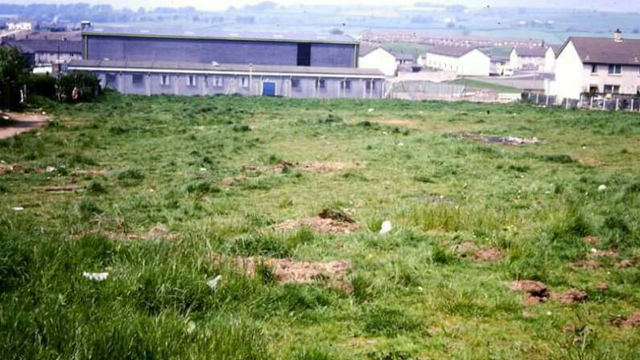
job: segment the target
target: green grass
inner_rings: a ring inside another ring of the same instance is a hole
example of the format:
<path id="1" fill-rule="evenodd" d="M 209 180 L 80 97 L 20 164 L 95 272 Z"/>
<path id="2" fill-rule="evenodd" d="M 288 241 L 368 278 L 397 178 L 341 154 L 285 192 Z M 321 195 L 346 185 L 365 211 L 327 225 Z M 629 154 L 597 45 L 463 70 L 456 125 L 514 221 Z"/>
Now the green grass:
<path id="1" fill-rule="evenodd" d="M 21 171 L 0 175 L 0 354 L 7 359 L 521 359 L 637 359 L 640 355 L 639 329 L 612 327 L 610 320 L 640 310 L 640 268 L 618 269 L 620 259 L 640 259 L 640 154 L 637 147 L 640 125 L 638 114 L 572 111 L 513 105 L 425 102 L 338 100 L 332 101 L 229 97 L 132 97 L 109 93 L 98 102 L 73 105 L 39 104 L 56 119 L 48 128 L 0 141 L 0 161 L 23 166 Z M 277 284 L 270 268 L 259 265 L 254 278 L 213 260 L 212 255 L 285 257 L 307 261 L 350 260 L 354 265 L 347 277 L 354 290 L 349 294 L 322 284 Z M 305 229 L 281 235 L 269 229 L 282 221 L 313 216 L 325 209 L 347 210 L 362 229 L 349 235 L 321 235 Z M 517 279 L 540 280 L 556 291 L 578 288 L 589 293 L 588 301 L 570 306 L 554 301 L 525 309 L 521 295 L 510 291 L 505 283 Z M 277 173 L 252 171 L 243 166 L 269 167 L 282 162 L 363 162 L 367 166 L 338 172 L 312 173 L 294 169 Z M 517 147 L 460 140 L 458 133 L 541 138 L 544 143 Z M 451 247 L 465 242 L 501 250 L 505 257 L 496 263 L 458 257 Z M 577 269 L 570 264 L 585 259 L 592 247 L 618 251 L 618 260 L 603 260 L 599 270 Z M 45 185 L 87 185 L 85 192 L 43 193 Z M 109 272 L 104 282 L 88 281 L 82 272 Z M 395 229 L 385 237 L 377 234 L 383 220 L 391 220 Z M 158 223 L 169 229 L 166 236 L 145 236 Z M 216 291 L 208 287 L 207 279 L 223 275 Z M 584 244 L 582 236 L 599 236 L 599 245 Z M 246 179 L 231 187 L 224 180 L 241 176 Z M 609 283 L 610 291 L 598 292 L 600 282 Z M 48 166 L 58 169 L 52 174 L 40 170 Z"/>
<path id="2" fill-rule="evenodd" d="M 494 90 L 503 93 L 521 93 L 522 90 L 515 88 L 507 86 L 495 84 L 477 80 L 471 79 L 466 79 L 462 78 L 464 79 L 459 79 L 447 82 L 447 83 L 467 86 L 469 88 L 473 89 L 477 89 Z"/>

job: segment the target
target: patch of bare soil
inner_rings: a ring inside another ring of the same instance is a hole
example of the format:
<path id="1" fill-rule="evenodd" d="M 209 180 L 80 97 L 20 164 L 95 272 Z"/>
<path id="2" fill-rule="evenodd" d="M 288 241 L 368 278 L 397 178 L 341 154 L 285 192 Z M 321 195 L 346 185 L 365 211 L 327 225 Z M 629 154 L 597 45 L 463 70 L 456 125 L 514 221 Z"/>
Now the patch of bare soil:
<path id="1" fill-rule="evenodd" d="M 591 157 L 578 157 L 577 160 L 580 163 L 584 165 L 591 166 L 597 166 L 601 164 L 601 163 L 598 159 Z"/>
<path id="2" fill-rule="evenodd" d="M 577 289 L 571 289 L 567 291 L 561 293 L 551 292 L 551 298 L 565 304 L 573 304 L 581 302 L 586 301 L 588 297 L 587 293 L 584 292 Z"/>
<path id="3" fill-rule="evenodd" d="M 476 252 L 473 256 L 473 258 L 479 261 L 484 261 L 488 262 L 493 261 L 498 261 L 502 259 L 503 258 L 503 254 L 500 250 L 493 248 L 487 248 L 485 249 L 481 249 Z"/>
<path id="4" fill-rule="evenodd" d="M 72 175 L 76 175 L 74 176 L 81 175 L 100 176 L 104 176 L 107 174 L 107 170 L 76 170 L 72 172 Z"/>
<path id="5" fill-rule="evenodd" d="M 521 292 L 526 294 L 526 296 L 523 300 L 523 306 L 529 306 L 536 305 L 541 303 L 547 301 L 550 295 L 546 285 L 540 282 L 531 280 L 522 280 L 518 281 L 513 281 L 509 283 L 509 287 L 512 291 Z"/>
<path id="6" fill-rule="evenodd" d="M 377 119 L 373 120 L 370 120 L 370 122 L 379 124 L 383 125 L 392 126 L 403 127 L 413 129 L 418 129 L 422 128 L 421 124 L 418 122 L 413 120 L 401 119 Z"/>
<path id="7" fill-rule="evenodd" d="M 136 233 L 122 232 L 108 231 L 86 232 L 81 232 L 73 234 L 72 237 L 79 238 L 88 235 L 96 235 L 103 236 L 113 241 L 127 241 L 144 240 L 159 239 L 174 240 L 177 238 L 177 234 L 171 234 L 166 226 L 162 224 L 158 224 L 145 233 Z"/>
<path id="8" fill-rule="evenodd" d="M 510 136 L 505 137 L 485 135 L 464 134 L 460 134 L 455 137 L 465 140 L 470 140 L 488 143 L 492 143 L 515 146 L 535 144 L 542 143 L 543 141 L 537 138 L 522 138 Z"/>
<path id="9" fill-rule="evenodd" d="M 597 290 L 601 292 L 605 292 L 609 290 L 610 288 L 608 284 L 603 282 L 597 285 Z"/>
<path id="10" fill-rule="evenodd" d="M 49 121 L 50 117 L 46 115 L 29 113 L 7 113 L 5 114 L 0 114 L 0 119 L 6 120 L 0 123 L 0 139 L 8 138 L 31 130 L 39 128 Z M 9 120 L 4 119 L 5 115 Z"/>
<path id="11" fill-rule="evenodd" d="M 213 259 L 219 263 L 230 262 L 232 267 L 241 271 L 250 276 L 255 275 L 257 267 L 261 264 L 267 266 L 272 269 L 277 282 L 282 283 L 301 283 L 305 284 L 322 282 L 327 284 L 332 287 L 348 292 L 352 291 L 351 284 L 344 279 L 353 265 L 350 261 L 342 260 L 327 262 L 317 262 L 295 261 L 291 259 L 276 259 L 253 257 L 225 258 L 216 254 Z"/>
<path id="12" fill-rule="evenodd" d="M 309 162 L 305 163 L 302 163 L 294 167 L 303 171 L 315 173 L 324 173 L 339 172 L 352 169 L 360 169 L 366 167 L 366 165 L 362 163 L 358 162 Z"/>
<path id="13" fill-rule="evenodd" d="M 619 327 L 640 327 L 640 312 L 637 312 L 627 318 L 621 317 L 617 317 L 612 320 L 611 321 L 612 325 Z"/>
<path id="14" fill-rule="evenodd" d="M 308 218 L 296 220 L 288 220 L 274 226 L 274 230 L 285 232 L 307 227 L 320 234 L 349 234 L 355 231 L 359 228 L 358 224 L 330 219 L 326 219 L 319 217 L 315 217 L 311 218 Z"/>
<path id="15" fill-rule="evenodd" d="M 607 257 L 612 258 L 616 258 L 620 255 L 615 251 L 611 250 L 602 250 L 592 249 L 588 256 L 592 258 L 600 258 Z"/>
<path id="16" fill-rule="evenodd" d="M 467 257 L 472 255 L 476 252 L 477 248 L 475 244 L 470 242 L 464 242 L 464 243 L 452 245 L 450 248 L 450 250 L 460 257 Z"/>
<path id="17" fill-rule="evenodd" d="M 10 173 L 22 173 L 30 171 L 30 168 L 27 167 L 19 164 L 10 164 L 0 163 L 0 175 L 2 175 Z M 36 169 L 37 172 L 41 172 L 41 169 Z"/>
<path id="18" fill-rule="evenodd" d="M 598 269 L 602 267 L 602 265 L 599 261 L 593 260 L 578 260 L 570 265 L 574 268 L 590 270 L 594 270 Z"/>

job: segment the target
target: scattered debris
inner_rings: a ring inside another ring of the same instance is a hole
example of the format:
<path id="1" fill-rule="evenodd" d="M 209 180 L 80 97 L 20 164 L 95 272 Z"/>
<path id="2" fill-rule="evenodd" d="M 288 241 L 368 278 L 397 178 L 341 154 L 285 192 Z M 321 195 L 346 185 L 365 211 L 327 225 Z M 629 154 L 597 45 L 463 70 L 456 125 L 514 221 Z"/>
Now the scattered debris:
<path id="1" fill-rule="evenodd" d="M 57 169 L 55 167 L 49 166 L 47 168 L 46 166 L 45 172 L 48 173 L 52 173 L 56 171 Z"/>
<path id="2" fill-rule="evenodd" d="M 88 279 L 91 280 L 100 282 L 105 280 L 108 278 L 109 274 L 108 272 L 94 273 L 87 272 L 83 272 L 83 276 Z"/>
<path id="3" fill-rule="evenodd" d="M 502 259 L 503 255 L 501 251 L 497 249 L 493 248 L 488 248 L 484 249 L 481 249 L 476 252 L 473 256 L 476 260 L 483 261 L 497 261 Z"/>
<path id="4" fill-rule="evenodd" d="M 607 186 L 603 184 L 599 186 L 598 189 L 599 192 L 603 192 L 607 190 Z"/>
<path id="5" fill-rule="evenodd" d="M 165 236 L 168 232 L 168 230 L 166 226 L 162 224 L 158 223 L 152 229 L 151 228 L 147 234 L 147 238 L 155 238 Z"/>
<path id="6" fill-rule="evenodd" d="M 15 206 L 17 207 L 13 207 L 12 210 L 15 211 L 19 212 L 24 210 L 25 209 L 21 206 Z"/>
<path id="7" fill-rule="evenodd" d="M 543 141 L 535 137 L 533 138 L 521 138 L 510 136 L 505 137 L 484 135 L 465 134 L 461 134 L 456 136 L 457 138 L 465 140 L 471 140 L 489 143 L 496 143 L 506 145 L 511 145 L 516 146 L 534 144 L 542 143 Z"/>
<path id="8" fill-rule="evenodd" d="M 214 259 L 218 264 L 229 263 L 236 269 L 243 271 L 247 275 L 251 276 L 255 275 L 257 267 L 262 264 L 271 268 L 278 283 L 301 283 L 306 284 L 320 282 L 325 282 L 330 286 L 348 292 L 352 291 L 351 284 L 344 279 L 348 271 L 354 266 L 350 261 L 344 260 L 325 262 L 317 262 L 295 261 L 291 259 L 277 259 L 254 257 L 225 258 L 215 253 Z"/>
<path id="9" fill-rule="evenodd" d="M 219 275 L 214 278 L 211 278 L 207 280 L 207 284 L 211 289 L 215 290 L 223 276 Z"/>
<path id="10" fill-rule="evenodd" d="M 379 232 L 380 235 L 384 235 L 388 233 L 392 230 L 392 225 L 390 221 L 388 220 L 387 220 L 382 223 L 381 228 Z"/>
<path id="11" fill-rule="evenodd" d="M 66 186 L 53 186 L 45 187 L 43 190 L 46 192 L 66 192 L 82 190 L 86 189 L 86 187 L 85 186 L 73 185 L 68 185 Z"/>
<path id="12" fill-rule="evenodd" d="M 574 288 L 562 293 L 558 293 L 552 292 L 551 294 L 551 298 L 559 301 L 565 304 L 572 304 L 582 302 L 587 300 L 588 294 L 584 292 Z"/>

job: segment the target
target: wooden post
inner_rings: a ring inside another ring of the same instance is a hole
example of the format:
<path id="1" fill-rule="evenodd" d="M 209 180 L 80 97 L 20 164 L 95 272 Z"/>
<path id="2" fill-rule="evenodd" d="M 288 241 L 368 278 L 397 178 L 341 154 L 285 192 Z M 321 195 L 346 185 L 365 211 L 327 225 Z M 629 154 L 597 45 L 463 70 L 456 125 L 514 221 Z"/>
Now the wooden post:
<path id="1" fill-rule="evenodd" d="M 619 98 L 616 98 L 616 111 L 619 111 Z"/>
<path id="2" fill-rule="evenodd" d="M 606 98 L 604 98 L 603 101 L 602 110 L 606 110 Z"/>
<path id="3" fill-rule="evenodd" d="M 634 100 L 636 100 L 632 98 L 631 101 L 630 111 L 633 112 L 634 106 Z"/>
<path id="4" fill-rule="evenodd" d="M 591 96 L 590 101 L 590 109 L 593 109 L 594 96 Z"/>

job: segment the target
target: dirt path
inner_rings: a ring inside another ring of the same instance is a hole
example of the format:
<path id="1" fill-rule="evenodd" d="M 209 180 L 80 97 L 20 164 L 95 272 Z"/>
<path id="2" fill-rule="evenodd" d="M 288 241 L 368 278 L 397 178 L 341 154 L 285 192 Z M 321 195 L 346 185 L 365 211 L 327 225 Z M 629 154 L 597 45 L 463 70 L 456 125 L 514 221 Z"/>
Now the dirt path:
<path id="1" fill-rule="evenodd" d="M 50 118 L 50 116 L 30 113 L 2 113 L 0 116 L 0 139 L 8 138 L 19 134 L 25 132 L 42 127 Z M 4 119 L 4 116 L 9 116 L 13 121 Z"/>

